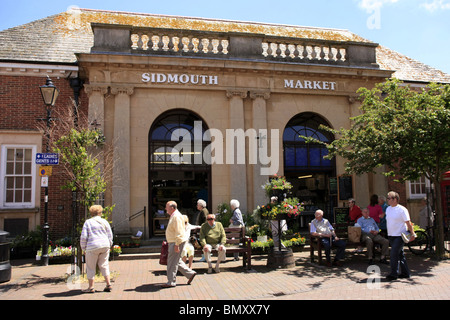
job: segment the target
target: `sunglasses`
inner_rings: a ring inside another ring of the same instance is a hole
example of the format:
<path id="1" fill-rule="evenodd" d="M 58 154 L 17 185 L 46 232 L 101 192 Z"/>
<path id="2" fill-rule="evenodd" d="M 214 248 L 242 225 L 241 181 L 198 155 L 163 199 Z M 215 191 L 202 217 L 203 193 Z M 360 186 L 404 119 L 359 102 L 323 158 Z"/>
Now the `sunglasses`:
<path id="1" fill-rule="evenodd" d="M 390 200 L 394 200 L 396 198 L 392 197 L 388 197 L 385 199 Z"/>
<path id="2" fill-rule="evenodd" d="M 209 218 L 206 220 L 211 221 L 216 220 L 213 218 Z"/>

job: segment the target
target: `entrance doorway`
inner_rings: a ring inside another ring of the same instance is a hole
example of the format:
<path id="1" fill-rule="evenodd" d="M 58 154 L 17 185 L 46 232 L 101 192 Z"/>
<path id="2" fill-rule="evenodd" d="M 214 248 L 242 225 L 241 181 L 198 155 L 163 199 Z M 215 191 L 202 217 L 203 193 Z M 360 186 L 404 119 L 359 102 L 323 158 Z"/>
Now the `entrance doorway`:
<path id="1" fill-rule="evenodd" d="M 169 218 L 165 212 L 165 204 L 171 200 L 177 202 L 178 208 L 181 213 L 187 215 L 191 224 L 195 224 L 197 213 L 196 205 L 198 198 L 206 201 L 209 209 L 211 194 L 211 166 L 203 160 L 203 151 L 210 141 L 203 141 L 204 134 L 208 129 L 201 118 L 188 110 L 176 109 L 163 114 L 154 121 L 149 133 L 149 203 L 150 213 L 149 224 L 150 236 L 164 236 Z"/>
<path id="2" fill-rule="evenodd" d="M 332 210 L 337 204 L 337 198 L 334 194 L 330 192 L 330 178 L 336 176 L 335 160 L 329 160 L 322 158 L 328 154 L 328 150 L 322 145 L 318 144 L 306 143 L 302 136 L 312 137 L 324 142 L 329 143 L 335 140 L 333 134 L 319 128 L 321 124 L 329 126 L 328 122 L 317 114 L 308 112 L 299 114 L 291 119 L 288 123 L 283 134 L 284 166 L 284 171 L 286 179 L 294 186 L 291 191 L 293 197 L 297 197 L 300 201 L 304 203 L 305 210 L 297 221 L 290 223 L 298 223 L 300 229 L 307 229 L 310 221 L 314 219 L 314 214 L 317 209 L 324 210 L 324 215 L 328 220 L 331 216 Z"/>

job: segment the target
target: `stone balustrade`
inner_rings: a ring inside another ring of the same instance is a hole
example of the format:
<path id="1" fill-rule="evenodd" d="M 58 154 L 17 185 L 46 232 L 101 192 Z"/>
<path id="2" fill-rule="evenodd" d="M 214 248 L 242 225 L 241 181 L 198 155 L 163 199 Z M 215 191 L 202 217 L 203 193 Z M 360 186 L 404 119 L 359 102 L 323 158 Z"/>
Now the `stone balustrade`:
<path id="1" fill-rule="evenodd" d="M 262 34 L 227 32 L 217 32 L 155 28 L 136 27 L 125 25 L 93 24 L 92 28 L 94 32 L 94 45 L 90 52 L 101 53 L 126 53 L 144 55 L 162 55 L 211 57 L 223 59 L 245 59 L 299 63 L 354 66 L 377 68 L 375 51 L 378 44 L 374 43 L 343 41 L 334 41 L 268 36 Z"/>

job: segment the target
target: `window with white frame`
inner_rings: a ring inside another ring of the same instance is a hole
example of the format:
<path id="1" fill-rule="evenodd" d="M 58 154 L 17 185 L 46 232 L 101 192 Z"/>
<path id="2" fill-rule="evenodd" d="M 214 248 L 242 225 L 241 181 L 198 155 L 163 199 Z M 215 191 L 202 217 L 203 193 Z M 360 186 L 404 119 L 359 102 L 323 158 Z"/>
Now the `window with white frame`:
<path id="1" fill-rule="evenodd" d="M 0 197 L 0 207 L 8 207 L 25 208 L 34 207 L 35 201 L 35 185 L 36 167 L 34 162 L 36 151 L 36 146 L 10 145 L 2 145 L 1 178 L 0 182 L 2 191 Z"/>
<path id="2" fill-rule="evenodd" d="M 430 188 L 430 181 L 425 177 L 423 176 L 417 180 L 413 181 L 409 181 L 409 188 L 410 198 L 414 199 L 415 198 L 422 198 L 426 196 L 426 188 Z"/>

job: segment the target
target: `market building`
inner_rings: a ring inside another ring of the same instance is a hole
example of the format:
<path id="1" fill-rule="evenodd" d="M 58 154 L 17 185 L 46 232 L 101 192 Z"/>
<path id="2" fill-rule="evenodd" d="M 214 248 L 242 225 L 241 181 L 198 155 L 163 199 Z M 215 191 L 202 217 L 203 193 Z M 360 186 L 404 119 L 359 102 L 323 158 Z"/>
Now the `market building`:
<path id="1" fill-rule="evenodd" d="M 336 129 L 350 127 L 350 118 L 360 113 L 356 90 L 361 87 L 371 88 L 388 78 L 397 78 L 419 89 L 431 82 L 450 83 L 449 75 L 345 30 L 317 28 L 83 9 L 76 9 L 0 32 L 0 148 L 1 164 L 0 227 L 14 234 L 33 229 L 42 223 L 43 196 L 35 156 L 45 150 L 45 133 L 37 129 L 36 122 L 46 114 L 39 91 L 48 75 L 61 91 L 55 108 L 74 106 L 88 115 L 89 121 L 104 132 L 106 141 L 113 145 L 114 164 L 103 202 L 116 205 L 111 219 L 117 233 L 134 233 L 145 230 L 145 238 L 162 234 L 167 218 L 162 215 L 167 200 L 176 200 L 182 212 L 194 217 L 197 198 L 205 199 L 210 212 L 214 212 L 219 204 L 238 198 L 243 212 L 249 212 L 268 201 L 261 186 L 274 174 L 285 176 L 293 185 L 293 194 L 305 203 L 305 211 L 299 222 L 305 228 L 316 208 L 321 208 L 331 217 L 334 207 L 343 207 L 349 197 L 355 198 L 360 206 L 368 205 L 371 194 L 385 195 L 391 188 L 399 191 L 415 219 L 417 208 L 415 199 L 423 196 L 421 187 L 426 181 L 397 185 L 378 174 L 345 177 L 342 159 L 324 160 L 326 148 L 305 143 L 301 136 L 313 136 L 323 141 L 332 141 L 335 137 L 318 128 L 322 124 Z M 71 229 L 71 193 L 60 189 L 64 179 L 57 174 L 62 170 L 55 165 L 50 181 L 49 220 L 51 234 L 62 236 Z M 130 219 L 145 208 L 147 214 Z"/>

